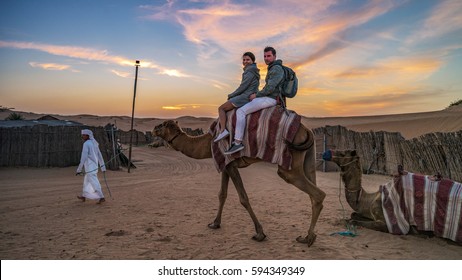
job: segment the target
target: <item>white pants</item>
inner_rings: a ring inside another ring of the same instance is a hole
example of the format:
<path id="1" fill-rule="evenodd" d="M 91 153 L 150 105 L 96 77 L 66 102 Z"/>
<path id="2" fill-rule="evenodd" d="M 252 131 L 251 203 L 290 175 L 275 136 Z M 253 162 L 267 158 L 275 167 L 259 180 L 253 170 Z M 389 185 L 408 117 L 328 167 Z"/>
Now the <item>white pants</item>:
<path id="1" fill-rule="evenodd" d="M 102 192 L 101 186 L 98 179 L 97 174 L 96 172 L 90 172 L 92 173 L 87 173 L 84 178 L 82 196 L 87 198 L 90 199 L 97 199 L 104 198 L 104 196 Z"/>
<path id="2" fill-rule="evenodd" d="M 252 99 L 252 101 L 237 109 L 236 116 L 236 127 L 234 140 L 242 141 L 246 124 L 246 117 L 247 115 L 265 108 L 271 107 L 276 105 L 278 103 L 275 99 L 268 97 L 260 97 Z"/>

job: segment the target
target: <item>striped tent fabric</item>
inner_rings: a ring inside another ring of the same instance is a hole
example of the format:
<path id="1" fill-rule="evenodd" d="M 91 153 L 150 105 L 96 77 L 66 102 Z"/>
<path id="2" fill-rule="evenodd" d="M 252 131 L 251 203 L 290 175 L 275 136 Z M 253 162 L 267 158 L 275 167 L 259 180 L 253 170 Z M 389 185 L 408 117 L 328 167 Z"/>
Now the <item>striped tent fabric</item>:
<path id="1" fill-rule="evenodd" d="M 389 232 L 395 234 L 407 234 L 411 226 L 415 226 L 418 231 L 429 231 L 433 232 L 435 236 L 446 238 L 462 244 L 462 184 L 448 179 L 434 180 L 432 176 L 409 173 L 396 177 L 395 182 L 380 187 L 380 191 L 382 195 L 382 205 L 385 218 Z"/>
<path id="2" fill-rule="evenodd" d="M 234 134 L 236 121 L 236 110 L 232 110 L 227 113 L 227 128 L 230 133 L 229 137 L 216 143 L 212 142 L 212 153 L 216 168 L 219 172 L 223 171 L 227 164 L 240 157 L 247 157 L 258 158 L 264 161 L 281 165 L 284 169 L 291 170 L 292 156 L 284 140 L 292 143 L 299 128 L 301 123 L 301 116 L 292 111 L 285 111 L 281 106 L 274 106 L 253 113 L 247 116 L 246 121 L 246 129 L 244 136 L 243 143 L 245 147 L 242 151 L 229 155 L 224 155 L 224 153 L 230 146 L 232 142 Z M 209 131 L 215 139 L 219 131 L 217 120 L 211 126 Z"/>

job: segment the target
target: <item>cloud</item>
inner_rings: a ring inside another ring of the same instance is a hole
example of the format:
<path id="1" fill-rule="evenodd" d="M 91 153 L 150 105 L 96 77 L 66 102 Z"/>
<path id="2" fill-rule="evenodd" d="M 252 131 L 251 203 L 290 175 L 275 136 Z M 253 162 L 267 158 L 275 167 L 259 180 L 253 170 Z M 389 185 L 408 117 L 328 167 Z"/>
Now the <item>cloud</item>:
<path id="1" fill-rule="evenodd" d="M 433 55 L 419 55 L 421 56 L 405 57 L 391 57 L 376 63 L 377 64 L 361 67 L 354 67 L 341 72 L 334 75 L 335 78 L 350 79 L 357 79 L 359 78 L 368 79 L 376 77 L 391 76 L 397 76 L 398 80 L 401 80 L 405 78 L 409 79 L 424 79 L 439 69 L 444 62 L 441 58 L 433 57 Z"/>
<path id="2" fill-rule="evenodd" d="M 127 78 L 132 78 L 132 73 L 118 71 L 116 70 L 111 70 L 111 74 L 112 73 L 120 77 Z"/>
<path id="3" fill-rule="evenodd" d="M 93 61 L 101 61 L 126 66 L 135 64 L 133 62 L 125 58 L 118 56 L 113 56 L 109 55 L 107 50 L 99 50 L 95 49 L 78 47 L 74 46 L 63 46 L 44 44 L 29 42 L 1 41 L 0 42 L 0 47 L 5 48 L 26 49 L 30 49 L 37 50 L 49 53 L 54 55 L 63 56 L 88 60 Z"/>
<path id="4" fill-rule="evenodd" d="M 210 107 L 216 109 L 217 105 L 215 104 L 178 104 L 176 105 L 170 105 L 162 106 L 162 109 L 165 110 L 185 110 L 196 109 L 200 109 L 206 107 Z"/>
<path id="5" fill-rule="evenodd" d="M 187 107 L 181 106 L 162 106 L 162 109 L 167 110 L 182 110 L 186 108 Z"/>
<path id="6" fill-rule="evenodd" d="M 168 76 L 177 77 L 191 77 L 191 75 L 185 74 L 177 70 L 173 69 L 165 69 L 160 71 L 159 70 L 159 74 L 168 75 Z"/>
<path id="7" fill-rule="evenodd" d="M 0 48 L 26 49 L 39 50 L 54 55 L 82 59 L 82 60 L 95 61 L 123 66 L 129 66 L 131 67 L 135 65 L 134 59 L 130 59 L 120 56 L 112 55 L 111 56 L 107 50 L 101 50 L 90 48 L 86 48 L 75 46 L 64 46 L 45 44 L 30 42 L 0 41 Z M 157 74 L 179 77 L 190 77 L 190 75 L 186 74 L 179 70 L 175 69 L 171 69 L 157 65 L 156 63 L 149 61 L 141 61 L 141 67 L 155 69 L 159 70 Z"/>
<path id="8" fill-rule="evenodd" d="M 400 86 L 386 86 L 380 87 L 370 93 L 352 97 L 338 98 L 334 100 L 328 100 L 323 103 L 323 109 L 333 115 L 370 115 L 372 111 L 376 114 L 396 112 L 414 108 L 419 105 L 427 105 L 429 100 L 439 96 L 443 97 L 447 95 L 447 91 L 441 89 L 421 86 L 409 86 L 404 85 Z"/>
<path id="9" fill-rule="evenodd" d="M 29 65 L 35 68 L 40 68 L 46 70 L 53 70 L 58 71 L 69 70 L 73 72 L 80 72 L 77 70 L 72 69 L 70 65 L 66 65 L 53 63 L 46 63 L 30 62 Z"/>
<path id="10" fill-rule="evenodd" d="M 435 8 L 431 12 L 428 18 L 427 17 L 422 26 L 420 31 L 410 37 L 407 41 L 407 43 L 416 43 L 423 40 L 433 38 L 437 38 L 450 33 L 454 32 L 458 32 L 460 37 L 462 29 L 462 2 L 455 0 L 446 0 L 442 1 L 436 1 Z"/>
<path id="11" fill-rule="evenodd" d="M 146 17 L 152 20 L 173 20 L 183 27 L 185 39 L 199 46 L 198 59 L 205 61 L 213 55 L 221 51 L 233 57 L 240 54 L 242 50 L 253 49 L 261 50 L 265 45 L 273 45 L 278 49 L 290 51 L 291 60 L 299 65 L 316 61 L 336 52 L 348 46 L 348 41 L 344 37 L 344 32 L 351 28 L 359 26 L 380 16 L 401 4 L 402 0 L 384 1 L 371 1 L 361 5 L 352 5 L 347 9 L 337 9 L 341 4 L 338 0 L 322 1 L 281 1 L 268 1 L 239 2 L 227 1 L 201 1 L 199 10 L 196 3 L 171 1 L 161 6 L 143 6 L 147 13 L 151 15 Z"/>
<path id="12" fill-rule="evenodd" d="M 301 1 L 264 1 L 237 3 L 230 1 L 216 2 L 218 1 L 200 2 L 200 8 L 197 8 L 197 3 L 183 2 L 170 2 L 162 6 L 143 6 L 147 13 L 152 13 L 150 17 L 144 17 L 154 20 L 173 20 L 183 28 L 183 34 L 188 41 L 198 45 L 200 52 L 197 57 L 206 59 L 221 51 L 226 55 L 236 56 L 241 54 L 243 50 L 254 49 L 261 49 L 268 43 L 268 38 L 284 38 L 291 29 L 307 24 L 314 15 L 336 2 L 332 1 L 311 1 L 307 3 Z"/>

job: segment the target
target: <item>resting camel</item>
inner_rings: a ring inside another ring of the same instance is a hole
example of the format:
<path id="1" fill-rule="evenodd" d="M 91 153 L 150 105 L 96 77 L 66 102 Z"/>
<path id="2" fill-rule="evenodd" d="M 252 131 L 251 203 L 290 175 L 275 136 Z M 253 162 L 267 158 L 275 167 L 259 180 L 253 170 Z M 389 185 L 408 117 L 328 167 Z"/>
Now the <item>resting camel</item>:
<path id="1" fill-rule="evenodd" d="M 312 132 L 301 124 L 294 138 L 293 144 L 287 143 L 290 149 L 292 156 L 292 166 L 291 170 L 286 170 L 278 165 L 278 169 L 277 173 L 281 178 L 309 195 L 312 207 L 312 215 L 308 233 L 305 237 L 299 236 L 296 240 L 309 246 L 313 244 L 316 238 L 314 231 L 315 226 L 323 206 L 323 201 L 325 197 L 325 193 L 316 186 L 315 159 L 315 153 L 314 136 Z M 240 157 L 228 163 L 222 173 L 221 184 L 221 188 L 218 195 L 219 201 L 219 207 L 217 215 L 214 221 L 207 226 L 212 229 L 220 229 L 222 212 L 227 197 L 229 177 L 233 181 L 239 197 L 240 202 L 248 212 L 255 226 L 256 234 L 251 238 L 257 241 L 263 241 L 266 237 L 262 226 L 258 220 L 251 206 L 238 169 L 246 167 L 262 160 L 258 158 Z M 160 137 L 168 142 L 172 148 L 192 158 L 199 159 L 212 158 L 211 144 L 213 140 L 212 134 L 208 133 L 198 136 L 189 136 L 179 127 L 177 122 L 171 120 L 167 120 L 154 128 L 153 134 Z"/>
<path id="2" fill-rule="evenodd" d="M 344 151 L 330 150 L 324 153 L 323 160 L 332 161 L 340 167 L 341 171 L 341 178 L 345 185 L 345 195 L 347 202 L 354 211 L 351 216 L 351 222 L 356 225 L 362 226 L 367 228 L 384 232 L 388 232 L 382 208 L 380 192 L 370 193 L 366 192 L 362 187 L 361 178 L 362 180 L 362 171 L 360 161 L 360 159 L 355 150 L 346 150 Z"/>
<path id="3" fill-rule="evenodd" d="M 398 173 L 389 184 L 380 186 L 379 192 L 368 193 L 363 189 L 361 184 L 362 170 L 359 157 L 355 150 L 335 151 L 328 150 L 323 155 L 323 159 L 335 162 L 341 169 L 341 178 L 345 185 L 345 194 L 347 202 L 354 211 L 351 216 L 350 223 L 371 229 L 396 234 L 422 234 L 450 239 L 462 246 L 462 219 L 458 218 L 462 216 L 462 184 L 448 179 L 444 179 L 440 175 L 428 176 L 406 172 L 399 166 Z"/>

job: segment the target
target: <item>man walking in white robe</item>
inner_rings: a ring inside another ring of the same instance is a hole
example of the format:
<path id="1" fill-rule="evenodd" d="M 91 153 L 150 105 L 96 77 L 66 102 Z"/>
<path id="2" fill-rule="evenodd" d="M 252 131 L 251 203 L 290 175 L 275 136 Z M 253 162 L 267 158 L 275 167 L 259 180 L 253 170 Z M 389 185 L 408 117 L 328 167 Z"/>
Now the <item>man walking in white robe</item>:
<path id="1" fill-rule="evenodd" d="M 81 132 L 84 143 L 79 166 L 78 166 L 76 175 L 81 174 L 84 167 L 85 171 L 85 175 L 83 185 L 82 195 L 76 197 L 84 202 L 85 202 L 86 198 L 91 199 L 99 199 L 98 204 L 100 204 L 105 201 L 104 195 L 102 191 L 97 175 L 99 166 L 102 172 L 106 172 L 105 164 L 102 155 L 100 151 L 98 142 L 94 139 L 93 132 L 88 129 L 83 129 Z"/>

